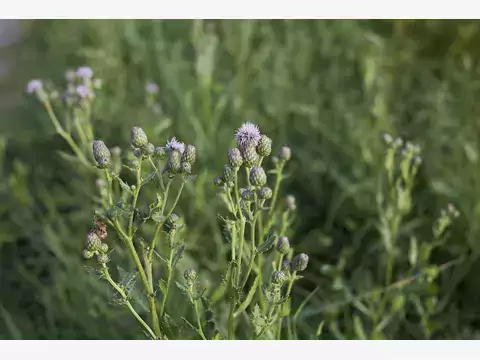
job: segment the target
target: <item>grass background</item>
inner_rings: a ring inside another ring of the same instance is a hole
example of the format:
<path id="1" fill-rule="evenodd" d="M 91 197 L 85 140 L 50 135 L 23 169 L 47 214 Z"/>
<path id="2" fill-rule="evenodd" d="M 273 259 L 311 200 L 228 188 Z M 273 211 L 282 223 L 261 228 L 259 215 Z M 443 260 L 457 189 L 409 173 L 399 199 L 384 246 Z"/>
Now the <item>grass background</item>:
<path id="1" fill-rule="evenodd" d="M 221 210 L 211 179 L 220 172 L 235 129 L 247 119 L 257 123 L 274 141 L 275 149 L 287 143 L 294 151 L 285 190 L 297 197 L 299 216 L 289 237 L 298 251 L 309 253 L 311 261 L 303 279 L 294 290 L 294 304 L 298 305 L 313 289 L 318 288 L 298 317 L 299 338 L 346 339 L 371 338 L 408 339 L 480 339 L 479 254 L 480 174 L 479 170 L 480 30 L 478 21 L 417 20 L 241 21 L 139 21 L 59 20 L 20 22 L 19 41 L 0 48 L 1 60 L 11 68 L 0 79 L 0 339 L 141 339 L 130 313 L 107 303 L 108 286 L 85 273 L 81 250 L 91 216 L 94 177 L 85 181 L 56 152 L 69 149 L 54 133 L 53 127 L 35 99 L 25 96 L 25 85 L 30 78 L 50 79 L 61 84 L 66 69 L 88 64 L 105 83 L 95 107 L 96 134 L 110 145 L 128 147 L 130 126 L 140 124 L 158 145 L 174 135 L 198 148 L 197 179 L 187 190 L 179 206 L 188 224 L 188 253 L 180 267 L 195 266 L 205 283 L 215 283 L 226 264 L 227 250 L 216 216 Z M 372 336 L 371 310 L 378 308 L 379 298 L 367 295 L 373 290 L 384 288 L 385 255 L 377 226 L 380 213 L 375 202 L 385 148 L 380 135 L 386 131 L 421 145 L 423 163 L 414 191 L 414 207 L 400 229 L 393 275 L 396 281 L 419 273 L 427 266 L 457 261 L 432 282 L 414 282 L 389 293 L 389 309 L 395 309 L 382 325 L 381 335 Z M 446 243 L 436 249 L 426 263 L 414 268 L 408 264 L 410 238 L 413 233 L 422 245 L 431 240 L 431 225 L 447 202 L 453 202 L 461 212 Z M 144 86 L 149 79 L 159 83 L 162 117 L 145 106 Z M 216 307 L 217 323 L 223 324 L 228 312 L 221 302 Z M 171 309 L 178 318 L 187 311 L 185 304 Z M 317 326 L 323 322 L 323 333 L 316 337 Z"/>

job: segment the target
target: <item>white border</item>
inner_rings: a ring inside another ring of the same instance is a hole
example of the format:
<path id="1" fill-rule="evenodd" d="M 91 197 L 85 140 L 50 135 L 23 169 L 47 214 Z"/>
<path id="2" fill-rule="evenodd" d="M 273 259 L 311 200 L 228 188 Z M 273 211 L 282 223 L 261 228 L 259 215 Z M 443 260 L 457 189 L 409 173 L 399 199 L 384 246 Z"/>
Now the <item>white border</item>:
<path id="1" fill-rule="evenodd" d="M 469 18 L 480 17 L 480 8 L 479 2 L 463 0 L 449 1 L 435 0 L 405 0 L 399 1 L 369 0 L 282 0 L 246 0 L 236 1 L 214 0 L 137 0 L 133 1 L 95 0 L 81 0 L 76 2 L 55 0 L 16 0 L 14 1 L 2 1 L 0 12 L 0 18 L 26 18 L 33 19 L 56 18 L 90 18 L 101 19 L 116 18 L 129 19 L 136 18 L 140 19 L 163 18 L 169 19 L 178 18 L 256 18 L 260 19 L 281 18 L 299 19 L 304 18 L 321 18 L 325 19 L 342 18 L 359 18 L 363 19 L 378 18 Z"/>

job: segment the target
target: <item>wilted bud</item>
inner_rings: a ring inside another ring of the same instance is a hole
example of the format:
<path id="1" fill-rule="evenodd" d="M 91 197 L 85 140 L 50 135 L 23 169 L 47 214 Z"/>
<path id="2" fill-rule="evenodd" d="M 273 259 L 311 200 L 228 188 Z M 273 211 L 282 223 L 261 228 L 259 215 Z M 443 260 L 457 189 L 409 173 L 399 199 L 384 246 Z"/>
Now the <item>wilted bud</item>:
<path id="1" fill-rule="evenodd" d="M 167 162 L 167 169 L 171 174 L 175 174 L 180 172 L 181 168 L 181 164 L 182 154 L 180 151 L 174 150 L 169 152 L 169 154 Z"/>
<path id="2" fill-rule="evenodd" d="M 243 189 L 239 189 L 241 198 L 245 201 L 253 201 L 255 197 L 254 198 L 254 194 L 251 190 L 242 188 Z"/>
<path id="3" fill-rule="evenodd" d="M 284 283 L 286 279 L 286 275 L 281 271 L 280 271 L 277 270 L 272 273 L 272 277 L 271 279 L 273 284 L 278 285 L 280 285 Z"/>
<path id="4" fill-rule="evenodd" d="M 184 277 L 188 284 L 193 284 L 195 281 L 197 277 L 197 275 L 196 271 L 192 268 L 187 268 L 184 273 Z"/>
<path id="5" fill-rule="evenodd" d="M 103 253 L 99 253 L 98 255 L 97 253 L 97 260 L 99 264 L 105 264 L 109 262 L 109 256 L 107 254 Z"/>
<path id="6" fill-rule="evenodd" d="M 179 220 L 179 216 L 174 213 L 172 213 L 165 222 L 166 227 L 171 230 L 173 229 L 177 229 L 178 228 Z"/>
<path id="7" fill-rule="evenodd" d="M 229 163 L 229 165 L 233 168 L 239 168 L 243 163 L 243 159 L 239 149 L 237 148 L 232 148 L 228 150 L 228 155 L 227 155 Z"/>
<path id="8" fill-rule="evenodd" d="M 215 177 L 213 180 L 214 184 L 217 186 L 222 186 L 224 183 L 222 177 L 218 176 L 219 177 Z"/>
<path id="9" fill-rule="evenodd" d="M 296 198 L 292 195 L 287 195 L 285 199 L 287 209 L 292 212 L 296 210 L 297 206 L 296 205 Z"/>
<path id="10" fill-rule="evenodd" d="M 102 245 L 101 240 L 95 232 L 91 231 L 87 234 L 85 241 L 85 249 L 91 251 L 98 251 Z"/>
<path id="11" fill-rule="evenodd" d="M 243 150 L 242 154 L 245 166 L 250 168 L 251 167 L 258 164 L 260 160 L 260 157 L 257 152 L 255 147 L 253 146 L 248 146 Z"/>
<path id="12" fill-rule="evenodd" d="M 82 253 L 82 254 L 85 259 L 89 259 L 93 257 L 93 252 L 86 249 L 84 249 Z"/>
<path id="13" fill-rule="evenodd" d="M 109 248 L 107 244 L 106 243 L 102 243 L 101 246 L 101 252 L 106 253 L 108 252 Z"/>
<path id="14" fill-rule="evenodd" d="M 257 191 L 257 195 L 259 199 L 264 200 L 266 200 L 271 198 L 273 194 L 272 190 L 268 187 L 263 187 Z"/>
<path id="15" fill-rule="evenodd" d="M 233 181 L 235 174 L 234 176 L 234 172 L 230 166 L 225 164 L 223 168 L 223 180 L 226 182 Z"/>
<path id="16" fill-rule="evenodd" d="M 196 148 L 192 145 L 187 145 L 182 155 L 182 162 L 185 162 L 191 164 L 189 165 L 193 165 L 196 159 Z"/>
<path id="17" fill-rule="evenodd" d="M 145 157 L 148 157 L 154 154 L 155 148 L 153 144 L 151 143 L 147 143 L 146 145 L 141 148 L 142 155 Z"/>
<path id="18" fill-rule="evenodd" d="M 298 271 L 299 272 L 304 271 L 307 267 L 309 258 L 307 254 L 302 253 L 294 257 L 292 261 L 292 267 L 294 271 Z"/>
<path id="19" fill-rule="evenodd" d="M 262 135 L 258 143 L 256 148 L 257 152 L 259 155 L 264 157 L 270 155 L 272 148 L 272 141 L 268 136 L 264 135 Z"/>
<path id="20" fill-rule="evenodd" d="M 190 174 L 192 169 L 191 168 L 191 164 L 187 162 L 182 162 L 181 165 L 181 170 L 180 170 L 182 174 Z"/>
<path id="21" fill-rule="evenodd" d="M 280 254 L 287 255 L 290 249 L 290 246 L 288 237 L 284 236 L 280 236 L 277 242 L 277 250 Z"/>
<path id="22" fill-rule="evenodd" d="M 281 160 L 285 161 L 289 161 L 291 158 L 291 149 L 287 146 L 285 146 L 281 148 L 278 156 Z"/>
<path id="23" fill-rule="evenodd" d="M 100 159 L 105 159 L 109 160 L 111 159 L 111 155 L 110 151 L 103 141 L 99 140 L 94 140 L 92 146 L 93 154 L 96 161 L 99 162 Z"/>
<path id="24" fill-rule="evenodd" d="M 142 128 L 137 126 L 136 126 L 131 129 L 131 143 L 133 147 L 137 148 L 141 148 L 146 145 L 148 144 L 148 138 L 146 134 Z"/>
<path id="25" fill-rule="evenodd" d="M 267 178 L 266 174 L 264 170 L 261 166 L 253 166 L 251 170 L 249 180 L 251 185 L 254 186 L 262 186 L 266 184 Z"/>
<path id="26" fill-rule="evenodd" d="M 164 147 L 160 146 L 159 146 L 155 148 L 154 152 L 154 156 L 159 159 L 162 160 L 166 157 L 166 152 Z"/>

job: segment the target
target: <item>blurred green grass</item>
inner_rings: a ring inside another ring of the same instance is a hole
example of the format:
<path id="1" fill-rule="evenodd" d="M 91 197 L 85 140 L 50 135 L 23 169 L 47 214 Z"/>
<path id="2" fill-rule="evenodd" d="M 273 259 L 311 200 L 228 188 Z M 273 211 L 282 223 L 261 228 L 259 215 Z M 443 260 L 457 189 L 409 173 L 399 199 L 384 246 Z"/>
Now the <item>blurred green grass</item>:
<path id="1" fill-rule="evenodd" d="M 287 183 L 287 192 L 296 195 L 300 212 L 291 237 L 298 251 L 308 252 L 312 260 L 299 289 L 293 293 L 297 305 L 318 285 L 319 289 L 306 306 L 299 321 L 300 337 L 309 339 L 321 321 L 325 321 L 324 338 L 357 338 L 353 316 L 360 312 L 346 294 L 361 293 L 384 284 L 376 266 L 382 262 L 380 237 L 374 225 L 379 215 L 375 199 L 384 150 L 379 137 L 385 131 L 412 140 L 422 147 L 423 166 L 415 191 L 414 210 L 403 229 L 395 274 L 396 281 L 408 273 L 408 238 L 413 230 L 421 242 L 430 239 L 429 227 L 445 204 L 451 201 L 462 211 L 448 242 L 435 252 L 431 263 L 440 264 L 462 257 L 460 263 L 442 273 L 431 292 L 445 306 L 432 317 L 433 339 L 479 338 L 478 298 L 480 182 L 479 163 L 479 22 L 444 20 L 359 21 L 353 20 L 291 21 L 232 21 L 57 20 L 22 22 L 23 34 L 21 41 L 1 51 L 14 54 L 15 64 L 9 79 L 1 83 L 0 93 L 23 94 L 29 78 L 51 79 L 62 83 L 65 69 L 88 64 L 105 83 L 95 111 L 96 133 L 112 145 L 127 146 L 130 125 L 139 124 L 160 144 L 173 135 L 198 147 L 199 177 L 189 188 L 180 206 L 188 225 L 189 256 L 182 262 L 199 267 L 206 283 L 214 283 L 225 263 L 227 254 L 215 214 L 220 211 L 211 180 L 220 171 L 235 128 L 248 119 L 260 124 L 262 131 L 274 139 L 274 146 L 291 145 L 294 154 Z M 107 287 L 86 274 L 80 255 L 83 237 L 90 223 L 94 178 L 86 188 L 71 167 L 55 152 L 68 147 L 55 136 L 51 124 L 34 99 L 21 95 L 16 102 L 2 107 L 0 161 L 0 339 L 114 339 L 139 337 L 128 314 L 107 304 Z M 426 338 L 417 325 L 419 318 L 407 302 L 404 313 L 384 329 L 389 339 Z M 144 85 L 149 79 L 159 83 L 161 107 L 171 126 L 164 130 L 165 121 L 144 106 Z"/>

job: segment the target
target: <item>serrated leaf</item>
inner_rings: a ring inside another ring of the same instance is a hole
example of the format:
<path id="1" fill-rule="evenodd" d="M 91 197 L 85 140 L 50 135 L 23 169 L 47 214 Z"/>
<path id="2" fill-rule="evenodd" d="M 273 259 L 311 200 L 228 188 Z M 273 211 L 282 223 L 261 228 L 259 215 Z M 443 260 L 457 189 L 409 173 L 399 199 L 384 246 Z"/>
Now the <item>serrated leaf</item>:
<path id="1" fill-rule="evenodd" d="M 184 285 L 176 281 L 175 282 L 176 285 L 182 292 L 187 293 L 188 293 L 188 288 Z"/>
<path id="2" fill-rule="evenodd" d="M 256 304 L 252 313 L 251 319 L 254 330 L 256 335 L 260 334 L 266 323 L 262 313 L 258 304 Z"/>
<path id="3" fill-rule="evenodd" d="M 149 311 L 148 301 L 144 295 L 140 295 L 135 298 L 135 301 L 139 306 L 141 310 L 141 312 L 148 313 Z"/>
<path id="4" fill-rule="evenodd" d="M 172 269 L 175 268 L 176 265 L 183 255 L 185 249 L 185 245 L 184 244 L 180 246 L 175 255 L 173 261 L 172 265 Z"/>
<path id="5" fill-rule="evenodd" d="M 276 236 L 272 233 L 270 233 L 266 238 L 257 248 L 257 252 L 260 253 L 264 253 L 270 250 L 273 246 L 275 242 Z"/>
<path id="6" fill-rule="evenodd" d="M 118 181 L 120 185 L 123 190 L 128 192 L 128 193 L 132 194 L 132 191 L 130 186 L 125 182 L 117 175 L 114 178 Z"/>
<path id="7" fill-rule="evenodd" d="M 354 330 L 357 337 L 358 338 L 362 340 L 366 340 L 367 338 L 367 336 L 364 329 L 363 324 L 359 316 L 355 315 L 354 315 L 353 319 L 354 325 Z"/>
<path id="8" fill-rule="evenodd" d="M 245 299 L 241 304 L 237 310 L 234 315 L 236 317 L 242 313 L 248 307 L 252 300 L 256 292 L 260 279 L 260 275 L 257 275 L 249 291 L 246 298 Z"/>

